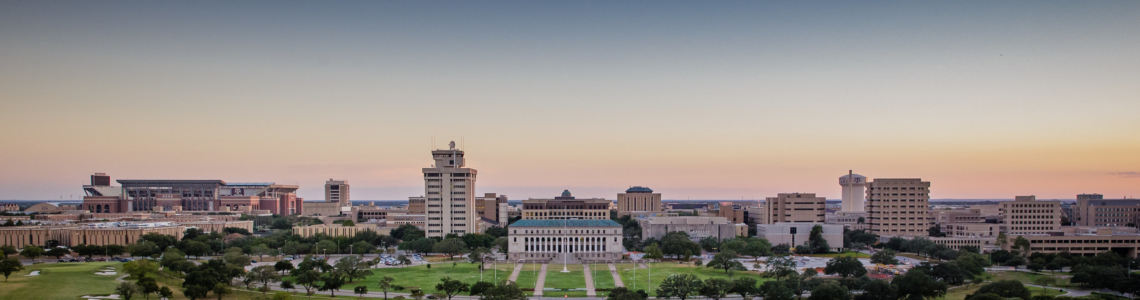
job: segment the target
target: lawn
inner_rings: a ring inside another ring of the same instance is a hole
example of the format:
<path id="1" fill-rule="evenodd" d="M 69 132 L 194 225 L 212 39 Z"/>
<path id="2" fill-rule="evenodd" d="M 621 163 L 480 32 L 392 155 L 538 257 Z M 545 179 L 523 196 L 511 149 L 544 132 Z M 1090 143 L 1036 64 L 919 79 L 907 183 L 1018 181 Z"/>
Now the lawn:
<path id="1" fill-rule="evenodd" d="M 525 289 L 529 289 L 534 288 L 536 283 L 537 273 L 541 272 L 541 264 L 525 264 L 518 277 L 516 281 L 517 285 L 521 288 Z M 513 271 L 513 266 L 509 269 Z M 509 273 L 507 276 L 509 277 Z"/>
<path id="2" fill-rule="evenodd" d="M 1020 281 L 1025 284 L 1036 284 L 1032 281 L 1038 277 L 1049 276 L 1054 276 L 1057 282 L 1053 286 L 1068 287 L 1070 283 L 1070 279 L 1052 275 L 1048 272 L 1035 273 L 1024 271 L 1002 271 L 1000 272 L 992 272 L 989 274 L 993 277 L 989 281 L 1008 280 L 1015 280 Z M 1067 273 L 1058 272 L 1058 275 L 1067 275 Z"/>
<path id="3" fill-rule="evenodd" d="M 692 274 L 703 280 L 708 278 L 715 277 L 733 279 L 722 269 L 714 269 L 706 267 L 697 267 L 687 264 L 665 263 L 654 263 L 651 265 L 652 273 L 650 277 L 649 270 L 641 268 L 637 269 L 633 269 L 634 264 L 616 264 L 620 275 L 627 288 L 634 290 L 642 289 L 650 291 L 647 284 L 651 276 L 652 281 L 650 284 L 655 291 L 667 276 L 675 274 Z M 755 276 L 760 273 L 751 271 L 735 271 L 732 276 Z M 767 280 L 763 278 L 756 278 L 761 282 Z M 650 295 L 657 295 L 653 291 Z M 637 280 L 634 281 L 635 275 Z"/>
<path id="4" fill-rule="evenodd" d="M 975 292 L 982 286 L 980 285 L 966 286 L 950 289 L 944 297 L 938 299 L 943 300 L 963 300 L 966 296 Z M 1042 295 L 1051 295 L 1055 296 L 1063 293 L 1060 290 L 1052 288 L 1047 289 L 1043 291 L 1043 289 L 1038 287 L 1027 287 L 1031 292 L 1033 296 Z"/>
<path id="5" fill-rule="evenodd" d="M 545 281 L 544 288 L 568 289 L 579 288 L 586 288 L 582 265 L 577 265 L 577 270 L 567 267 L 571 271 L 567 273 L 562 273 L 560 268 L 556 268 L 556 270 L 552 270 L 548 269 L 547 275 Z"/>
<path id="6" fill-rule="evenodd" d="M 601 264 L 596 265 L 590 264 L 591 274 L 594 280 L 594 284 L 596 289 L 610 289 L 614 288 L 614 281 L 609 269 L 607 265 Z"/>
<path id="7" fill-rule="evenodd" d="M 346 283 L 344 287 L 348 289 L 360 285 L 366 285 L 370 291 L 379 291 L 378 281 L 385 276 L 395 278 L 394 284 L 407 288 L 406 292 L 414 288 L 420 288 L 426 293 L 432 293 L 436 291 L 435 287 L 442 278 L 448 277 L 472 284 L 479 281 L 480 273 L 477 264 L 462 262 L 453 267 L 450 263 L 444 264 L 432 264 L 430 269 L 423 265 L 399 268 L 384 268 L 372 269 L 373 274 L 365 279 L 358 279 L 351 283 Z M 498 264 L 500 278 L 509 277 L 511 268 L 508 264 Z M 493 281 L 494 273 L 488 274 L 486 269 L 483 275 L 484 281 Z"/>
<path id="8" fill-rule="evenodd" d="M 852 251 L 845 251 L 847 252 L 839 253 L 816 254 L 812 255 L 803 255 L 801 256 L 818 257 L 825 257 L 829 258 L 841 256 L 853 256 L 857 258 L 870 258 L 869 254 Z"/>
<path id="9" fill-rule="evenodd" d="M 113 293 L 116 285 L 114 279 L 122 274 L 120 262 L 92 262 L 90 263 L 62 263 L 40 264 L 25 266 L 25 270 L 13 273 L 7 282 L 0 283 L 0 299 L 75 299 L 84 295 L 104 295 Z M 96 275 L 95 273 L 108 266 L 114 267 L 120 275 Z M 40 270 L 40 276 L 24 276 L 35 270 Z"/>

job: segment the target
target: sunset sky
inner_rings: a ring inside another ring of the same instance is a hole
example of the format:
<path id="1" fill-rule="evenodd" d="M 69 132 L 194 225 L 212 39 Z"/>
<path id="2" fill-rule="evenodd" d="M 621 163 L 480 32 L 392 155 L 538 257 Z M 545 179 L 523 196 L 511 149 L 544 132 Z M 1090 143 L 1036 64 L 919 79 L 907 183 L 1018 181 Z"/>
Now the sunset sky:
<path id="1" fill-rule="evenodd" d="M 322 200 L 325 179 L 348 179 L 354 200 L 397 200 L 424 194 L 421 168 L 431 166 L 430 150 L 455 140 L 467 153 L 469 167 L 478 169 L 477 193 L 497 192 L 514 199 L 555 196 L 567 188 L 577 196 L 613 198 L 631 185 L 649 186 L 668 199 L 762 199 L 783 192 L 804 192 L 839 198 L 838 177 L 851 170 L 871 178 L 921 178 L 931 182 L 932 199 L 1010 198 L 1034 194 L 1040 199 L 1073 199 L 1078 193 L 1100 193 L 1111 198 L 1140 195 L 1140 1 L 833 2 L 568 1 L 472 2 L 407 1 L 403 2 L 0 1 L 0 200 L 79 199 L 91 173 L 106 172 L 114 179 L 214 179 L 298 184 L 306 200 Z"/>

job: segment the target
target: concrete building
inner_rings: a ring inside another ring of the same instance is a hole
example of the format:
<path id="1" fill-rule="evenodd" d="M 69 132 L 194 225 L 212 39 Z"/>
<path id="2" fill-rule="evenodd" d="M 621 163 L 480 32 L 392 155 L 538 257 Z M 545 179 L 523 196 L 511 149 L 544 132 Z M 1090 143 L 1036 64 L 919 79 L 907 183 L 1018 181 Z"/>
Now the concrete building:
<path id="1" fill-rule="evenodd" d="M 1076 255 L 1089 256 L 1094 256 L 1099 252 L 1112 251 L 1125 257 L 1138 258 L 1137 254 L 1140 249 L 1140 237 L 1135 228 L 1119 227 L 1102 227 L 1064 226 L 1060 232 L 1056 232 L 1045 235 L 1007 235 L 1008 241 L 1013 241 L 1017 236 L 1021 236 L 1030 242 L 1030 253 L 1038 252 L 1043 253 L 1054 253 L 1069 252 Z M 1013 243 L 1007 243 L 1004 249 L 1009 250 Z"/>
<path id="2" fill-rule="evenodd" d="M 930 225 L 929 214 L 929 194 L 930 182 L 925 182 L 920 179 L 877 179 L 867 184 L 867 219 L 871 232 L 878 235 L 907 236 L 927 236 Z"/>
<path id="3" fill-rule="evenodd" d="M 410 214 L 426 214 L 426 205 L 427 197 L 409 197 L 409 201 L 408 210 Z"/>
<path id="4" fill-rule="evenodd" d="M 716 216 L 725 218 L 731 222 L 739 224 L 750 223 L 755 217 L 751 215 L 757 212 L 764 213 L 763 211 L 759 211 L 755 209 L 758 204 L 757 203 L 735 202 L 721 202 L 716 212 Z"/>
<path id="5" fill-rule="evenodd" d="M 793 247 L 804 245 L 809 239 L 811 231 L 814 226 L 821 226 L 822 230 L 822 236 L 827 242 L 832 251 L 839 252 L 843 252 L 843 225 L 800 223 L 781 222 L 773 224 L 760 224 L 756 225 L 757 231 L 757 237 L 766 239 L 773 245 L 786 244 Z"/>
<path id="6" fill-rule="evenodd" d="M 325 184 L 325 202 L 335 202 L 340 204 L 340 206 L 346 207 L 351 206 L 350 197 L 350 187 L 346 180 L 334 180 L 330 178 Z"/>
<path id="7" fill-rule="evenodd" d="M 485 220 L 493 226 L 505 226 L 508 220 L 508 213 L 509 209 L 508 198 L 506 195 L 498 195 L 495 193 L 485 193 L 483 197 L 476 197 L 476 211 L 479 217 Z"/>
<path id="8" fill-rule="evenodd" d="M 865 197 L 866 177 L 852 173 L 850 170 L 848 175 L 839 178 L 839 183 L 842 188 L 842 199 L 840 211 L 852 213 L 860 213 L 865 211 Z"/>
<path id="9" fill-rule="evenodd" d="M 65 211 L 74 210 L 78 208 L 74 205 L 67 205 L 59 203 L 51 202 L 43 202 L 31 206 L 24 210 L 25 213 L 33 213 L 44 214 L 61 213 Z"/>
<path id="10" fill-rule="evenodd" d="M 840 211 L 826 216 L 825 224 L 841 225 L 851 230 L 867 230 L 869 227 L 866 221 L 866 212 L 846 212 Z"/>
<path id="11" fill-rule="evenodd" d="M 137 242 L 143 235 L 154 233 L 173 236 L 180 241 L 187 228 L 205 228 L 211 231 L 229 227 L 241 228 L 252 231 L 252 221 L 206 221 L 182 224 L 170 222 L 115 222 L 91 223 L 80 225 L 36 226 L 0 227 L 0 246 L 7 245 L 19 248 L 29 245 L 46 246 L 50 241 L 54 241 L 60 246 L 70 247 L 82 244 L 91 245 L 129 245 Z"/>
<path id="12" fill-rule="evenodd" d="M 297 185 L 281 185 L 270 182 L 227 182 L 220 180 L 116 180 L 122 186 L 109 186 L 110 178 L 103 173 L 96 173 L 92 178 L 92 184 L 83 186 L 85 194 L 81 209 L 97 213 L 117 213 L 141 211 L 221 211 L 224 206 L 232 211 L 237 211 L 244 207 L 260 210 L 267 210 L 275 214 L 302 214 L 302 199 L 296 196 Z"/>
<path id="13" fill-rule="evenodd" d="M 303 237 L 310 237 L 317 234 L 323 234 L 332 237 L 352 237 L 361 232 L 366 231 L 372 231 L 384 235 L 390 234 L 391 228 L 384 227 L 380 227 L 375 224 L 363 223 L 365 224 L 355 224 L 355 226 L 344 226 L 337 224 L 325 225 L 327 224 L 305 226 L 293 227 L 292 230 L 293 234 Z"/>
<path id="14" fill-rule="evenodd" d="M 14 203 L 0 203 L 0 211 L 20 211 L 20 208 L 18 204 Z"/>
<path id="15" fill-rule="evenodd" d="M 561 196 L 556 197 L 553 199 L 533 199 L 523 200 L 522 219 L 526 220 L 531 219 L 536 220 L 553 219 L 551 220 L 572 219 L 587 219 L 606 220 L 610 219 L 609 212 L 609 207 L 612 202 L 608 200 L 600 198 L 584 199 L 576 199 L 568 190 L 564 190 Z"/>
<path id="16" fill-rule="evenodd" d="M 621 260 L 623 252 L 621 225 L 609 219 L 595 220 L 546 220 L 524 219 L 516 222 L 509 227 L 508 238 L 508 259 L 515 262 L 557 263 L 561 262 L 574 263 L 603 262 Z"/>
<path id="17" fill-rule="evenodd" d="M 1004 202 L 1000 204 L 1003 215 L 1004 223 L 1009 234 L 1018 235 L 1026 235 L 1043 234 L 1059 231 L 1061 226 L 1061 201 L 1057 200 L 1046 201 L 1044 200 L 1036 200 L 1035 196 L 1016 196 L 1015 201 L 1009 202 Z"/>
<path id="18" fill-rule="evenodd" d="M 974 208 L 958 208 L 956 209 L 939 209 L 931 210 L 931 220 L 935 223 L 940 224 L 963 223 L 982 223 L 986 222 L 986 218 L 980 213 L 980 209 Z"/>
<path id="19" fill-rule="evenodd" d="M 771 224 L 788 222 L 793 223 L 825 223 L 826 219 L 826 199 L 823 197 L 817 197 L 812 193 L 781 193 L 774 197 L 768 197 L 764 206 L 766 211 L 765 224 Z"/>
<path id="20" fill-rule="evenodd" d="M 649 215 L 653 215 L 664 212 L 661 202 L 662 198 L 660 193 L 654 193 L 651 188 L 639 186 L 629 187 L 624 193 L 617 194 L 617 213 L 618 217 L 629 215 L 639 215 L 644 216 Z"/>
<path id="21" fill-rule="evenodd" d="M 997 237 L 1002 232 L 1006 232 L 1006 225 L 1002 224 L 988 223 L 943 223 L 945 224 L 940 224 L 942 232 L 949 236 L 958 237 Z"/>
<path id="22" fill-rule="evenodd" d="M 1070 221 L 1079 226 L 1125 226 L 1128 224 L 1140 224 L 1140 200 L 1134 199 L 1104 199 L 1103 195 L 1099 194 L 1081 194 L 1077 196 L 1077 203 L 1072 207 L 1073 217 Z"/>
<path id="23" fill-rule="evenodd" d="M 422 169 L 425 185 L 427 226 L 425 230 L 427 237 L 441 237 L 453 233 L 461 236 L 467 233 L 477 232 L 476 223 L 478 216 L 475 209 L 475 185 L 477 170 L 465 167 L 464 151 L 455 149 L 455 143 L 451 141 L 449 150 L 433 150 L 432 154 L 435 164 L 431 167 Z"/>
<path id="24" fill-rule="evenodd" d="M 708 237 L 714 237 L 719 240 L 723 240 L 733 238 L 737 236 L 748 236 L 748 227 L 744 223 L 738 224 L 734 223 L 722 217 L 704 217 L 687 216 L 683 217 L 656 217 L 637 221 L 642 229 L 642 237 L 644 241 L 652 238 L 660 240 L 669 232 L 686 232 L 691 240 L 695 242 Z"/>

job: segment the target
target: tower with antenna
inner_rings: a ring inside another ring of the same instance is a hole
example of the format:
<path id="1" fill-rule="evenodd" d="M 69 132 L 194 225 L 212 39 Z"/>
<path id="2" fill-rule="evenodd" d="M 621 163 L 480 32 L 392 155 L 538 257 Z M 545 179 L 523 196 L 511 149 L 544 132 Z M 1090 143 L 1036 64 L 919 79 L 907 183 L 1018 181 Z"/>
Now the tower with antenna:
<path id="1" fill-rule="evenodd" d="M 842 197 L 841 212 L 849 212 L 858 213 L 865 212 L 864 204 L 866 183 L 866 177 L 856 174 L 855 175 L 851 169 L 848 174 L 839 178 L 839 183 L 842 188 Z"/>

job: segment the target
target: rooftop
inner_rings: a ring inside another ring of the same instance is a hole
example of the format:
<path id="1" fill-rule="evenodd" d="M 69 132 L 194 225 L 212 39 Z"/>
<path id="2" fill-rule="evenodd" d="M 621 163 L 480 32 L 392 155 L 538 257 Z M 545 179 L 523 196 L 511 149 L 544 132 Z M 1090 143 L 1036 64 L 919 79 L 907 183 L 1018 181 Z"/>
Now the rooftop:
<path id="1" fill-rule="evenodd" d="M 638 186 L 634 186 L 624 191 L 627 193 L 653 193 L 653 190 L 647 187 Z"/>
<path id="2" fill-rule="evenodd" d="M 603 220 L 535 220 L 530 219 L 526 220 L 519 220 L 509 226 L 513 227 L 517 226 L 524 227 L 621 227 L 621 225 L 614 221 L 609 219 Z"/>

